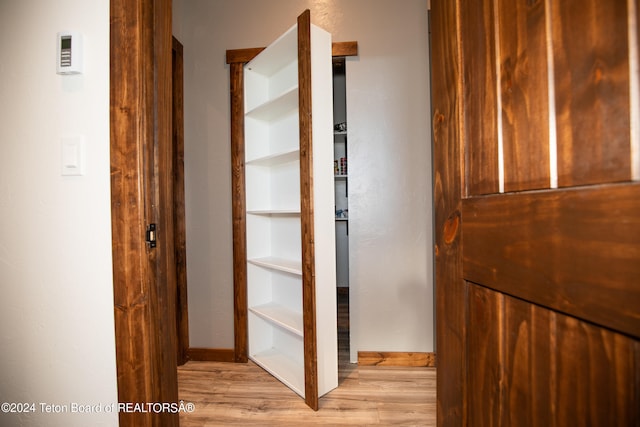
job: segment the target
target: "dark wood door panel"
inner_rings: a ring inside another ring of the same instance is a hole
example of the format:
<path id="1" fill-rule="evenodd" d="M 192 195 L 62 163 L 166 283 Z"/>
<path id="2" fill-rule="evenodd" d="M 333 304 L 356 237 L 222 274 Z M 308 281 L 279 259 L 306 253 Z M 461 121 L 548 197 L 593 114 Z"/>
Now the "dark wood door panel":
<path id="1" fill-rule="evenodd" d="M 513 191 L 548 188 L 550 184 L 549 151 L 549 92 L 547 50 L 547 41 L 545 27 L 545 2 L 541 0 L 524 2 L 504 1 L 498 1 L 500 85 L 503 148 L 504 152 L 504 191 Z"/>
<path id="2" fill-rule="evenodd" d="M 550 188 L 557 184 L 561 187 L 605 183 L 624 182 L 631 179 L 630 118 L 628 113 L 630 100 L 629 34 L 627 1 L 604 2 L 596 0 L 579 0 L 552 2 L 548 11 L 543 0 L 531 0 L 526 2 L 499 1 L 461 2 L 459 20 L 461 27 L 461 54 L 463 110 L 465 187 L 468 195 L 499 193 L 501 173 L 505 192 Z"/>
<path id="3" fill-rule="evenodd" d="M 462 108 L 467 119 L 464 125 L 464 136 L 466 143 L 465 179 L 468 193 L 473 195 L 498 193 L 499 189 L 499 157 L 497 139 L 498 132 L 497 109 L 497 76 L 495 62 L 496 53 L 494 2 L 467 1 L 460 4 L 461 19 L 468 31 L 463 35 L 464 39 L 461 44 L 462 54 L 462 71 L 467 87 Z"/>
<path id="4" fill-rule="evenodd" d="M 436 298 L 438 367 L 438 425 L 640 425 L 640 284 L 640 184 L 632 180 L 632 146 L 630 101 L 639 95 L 630 91 L 632 54 L 638 50 L 638 0 L 604 2 L 596 0 L 530 1 L 485 0 L 476 2 L 432 0 L 432 65 Z"/>
<path id="5" fill-rule="evenodd" d="M 463 272 L 465 279 L 520 298 L 635 336 L 640 337 L 640 189 L 640 184 L 629 184 L 479 197 L 462 201 L 464 263 Z"/>
<path id="6" fill-rule="evenodd" d="M 501 385 L 503 377 L 503 333 L 502 328 L 504 311 L 503 307 L 504 297 L 500 294 L 482 287 L 467 283 L 468 301 L 468 321 L 466 341 L 468 348 L 468 392 L 471 396 L 467 399 L 468 417 L 471 425 L 488 426 L 496 426 L 500 424 L 501 412 L 504 408 L 504 389 Z"/>
<path id="7" fill-rule="evenodd" d="M 627 1 L 617 0 L 605 2 L 598 0 L 553 1 L 552 27 L 557 128 L 558 162 L 558 180 L 560 186 L 569 186 L 630 180 L 629 54 Z"/>
<path id="8" fill-rule="evenodd" d="M 545 425 L 570 426 L 579 425 L 610 426 L 634 426 L 640 424 L 640 408 L 637 404 L 640 398 L 640 341 L 508 296 L 474 284 L 468 284 L 469 296 L 469 325 L 468 332 L 469 378 L 468 425 L 505 426 L 530 426 Z"/>

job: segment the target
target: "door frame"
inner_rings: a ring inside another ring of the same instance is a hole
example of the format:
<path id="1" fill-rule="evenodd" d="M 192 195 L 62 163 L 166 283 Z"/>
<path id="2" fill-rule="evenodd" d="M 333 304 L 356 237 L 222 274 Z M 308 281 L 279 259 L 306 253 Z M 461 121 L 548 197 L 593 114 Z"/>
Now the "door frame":
<path id="1" fill-rule="evenodd" d="M 184 93 L 183 80 L 184 72 L 183 45 L 176 38 L 172 36 L 172 126 L 173 158 L 173 187 L 174 249 L 176 269 L 176 318 L 177 340 L 177 365 L 183 365 L 188 359 L 189 342 L 187 270 L 186 249 L 185 195 L 184 168 Z"/>

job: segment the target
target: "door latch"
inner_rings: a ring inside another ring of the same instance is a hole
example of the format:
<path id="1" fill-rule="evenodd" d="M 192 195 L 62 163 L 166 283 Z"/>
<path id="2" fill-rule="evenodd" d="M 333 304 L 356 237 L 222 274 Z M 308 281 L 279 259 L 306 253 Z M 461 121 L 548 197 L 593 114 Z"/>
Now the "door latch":
<path id="1" fill-rule="evenodd" d="M 152 223 L 147 226 L 146 233 L 146 241 L 149 246 L 149 248 L 155 248 L 156 246 L 156 223 Z"/>

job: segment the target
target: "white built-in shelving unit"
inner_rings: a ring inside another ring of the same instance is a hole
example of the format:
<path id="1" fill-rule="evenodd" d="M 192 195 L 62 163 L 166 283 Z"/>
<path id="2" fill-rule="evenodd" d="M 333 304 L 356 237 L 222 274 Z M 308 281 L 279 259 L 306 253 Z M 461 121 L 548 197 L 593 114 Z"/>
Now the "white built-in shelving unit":
<path id="1" fill-rule="evenodd" d="M 247 64 L 244 68 L 246 221 L 248 329 L 249 358 L 269 372 L 304 398 L 310 375 L 318 375 L 312 382 L 317 384 L 317 395 L 321 396 L 337 386 L 337 338 L 336 334 L 334 200 L 331 76 L 331 36 L 315 26 L 311 26 L 312 145 L 310 151 L 312 158 L 312 196 L 306 205 L 301 198 L 301 167 L 299 92 L 298 24 L 284 34 Z M 312 218 L 313 232 L 313 256 L 303 260 L 302 247 L 305 242 L 301 233 L 303 218 Z M 310 354 L 305 345 L 305 334 L 316 335 L 316 354 Z M 306 291 L 314 304 L 315 313 L 306 313 L 303 301 Z M 305 369 L 305 357 L 317 361 L 317 373 Z M 305 276 L 304 263 L 311 263 L 314 277 Z M 310 328 L 305 326 L 305 316 L 316 317 Z"/>

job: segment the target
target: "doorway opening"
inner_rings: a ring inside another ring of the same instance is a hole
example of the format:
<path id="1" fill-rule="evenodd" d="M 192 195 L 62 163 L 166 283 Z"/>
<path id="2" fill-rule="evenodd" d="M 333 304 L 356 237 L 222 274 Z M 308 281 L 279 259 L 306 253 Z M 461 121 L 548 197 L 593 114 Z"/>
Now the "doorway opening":
<path id="1" fill-rule="evenodd" d="M 338 367 L 339 381 L 346 377 L 353 367 L 350 361 L 350 333 L 349 310 L 349 245 L 348 164 L 347 126 L 346 103 L 346 62 L 345 57 L 333 57 L 333 113 L 334 127 L 333 131 L 334 153 L 335 203 L 336 272 L 338 357 Z"/>

